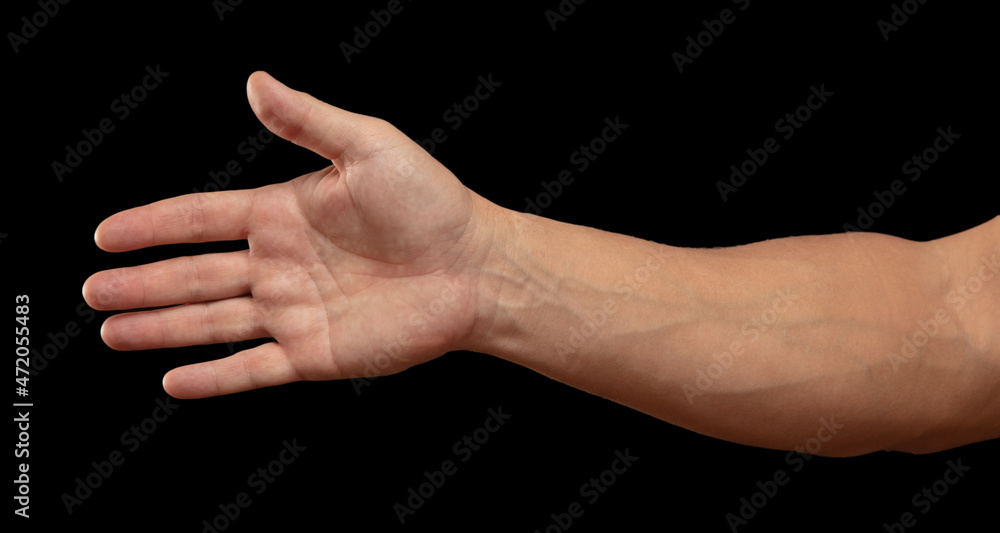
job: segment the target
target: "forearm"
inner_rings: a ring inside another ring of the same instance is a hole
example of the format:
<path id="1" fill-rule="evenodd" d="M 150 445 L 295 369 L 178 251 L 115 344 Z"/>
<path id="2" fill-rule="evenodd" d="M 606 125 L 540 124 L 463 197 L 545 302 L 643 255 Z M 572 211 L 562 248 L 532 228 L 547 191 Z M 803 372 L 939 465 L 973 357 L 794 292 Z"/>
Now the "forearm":
<path id="1" fill-rule="evenodd" d="M 707 435 L 758 446 L 791 449 L 816 436 L 824 419 L 844 426 L 820 453 L 827 455 L 849 455 L 887 448 L 916 449 L 937 441 L 932 434 L 951 431 L 957 411 L 978 406 L 970 399 L 955 400 L 956 392 L 972 385 L 986 391 L 997 374 L 970 363 L 973 349 L 956 313 L 947 308 L 948 274 L 936 245 L 874 234 L 795 237 L 724 249 L 682 249 L 508 211 L 506 237 L 493 252 L 484 273 L 482 340 L 473 349 L 502 357 L 565 383 Z M 941 309 L 947 314 L 921 350 L 911 358 L 901 353 L 901 343 Z"/>

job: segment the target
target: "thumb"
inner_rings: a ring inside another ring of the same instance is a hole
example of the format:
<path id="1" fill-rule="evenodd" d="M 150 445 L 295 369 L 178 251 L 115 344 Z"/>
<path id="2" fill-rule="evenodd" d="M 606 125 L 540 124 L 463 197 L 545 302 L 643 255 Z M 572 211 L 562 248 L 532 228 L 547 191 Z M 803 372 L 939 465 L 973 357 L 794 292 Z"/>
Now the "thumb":
<path id="1" fill-rule="evenodd" d="M 293 90 L 278 81 L 265 72 L 257 71 L 249 77 L 247 85 L 248 100 L 258 119 L 274 134 L 312 151 L 332 161 L 345 157 L 353 160 L 360 159 L 359 147 L 371 136 L 364 133 L 376 119 L 337 108 L 319 100 L 306 93 Z"/>

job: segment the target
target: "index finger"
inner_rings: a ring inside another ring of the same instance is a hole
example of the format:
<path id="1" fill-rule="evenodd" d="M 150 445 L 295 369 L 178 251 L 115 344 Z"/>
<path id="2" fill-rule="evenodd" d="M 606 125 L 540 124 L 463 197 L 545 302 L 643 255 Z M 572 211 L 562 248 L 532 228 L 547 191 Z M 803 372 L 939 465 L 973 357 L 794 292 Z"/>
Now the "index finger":
<path id="1" fill-rule="evenodd" d="M 190 194 L 163 200 L 114 214 L 100 223 L 95 233 L 95 241 L 101 249 L 112 252 L 120 252 L 167 244 L 204 242 L 246 239 L 253 190 L 239 190 Z"/>

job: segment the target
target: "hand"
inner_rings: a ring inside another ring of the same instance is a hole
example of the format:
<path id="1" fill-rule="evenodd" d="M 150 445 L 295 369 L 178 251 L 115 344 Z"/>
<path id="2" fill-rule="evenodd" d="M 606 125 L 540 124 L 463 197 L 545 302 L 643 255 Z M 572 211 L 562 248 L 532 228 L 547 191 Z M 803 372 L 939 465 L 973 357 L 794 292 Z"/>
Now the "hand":
<path id="1" fill-rule="evenodd" d="M 328 167 L 287 182 L 256 189 L 185 195 L 118 213 L 101 222 L 94 237 L 100 249 L 119 252 L 166 244 L 248 239 L 249 250 L 178 258 L 93 274 L 84 285 L 84 298 L 94 309 L 111 310 L 172 306 L 111 316 L 100 332 L 107 345 L 123 351 L 229 342 L 271 337 L 273 341 L 222 359 L 173 369 L 162 380 L 166 391 L 177 398 L 200 398 L 304 380 L 338 379 L 394 373 L 467 345 L 477 319 L 477 287 L 483 261 L 493 243 L 489 212 L 500 210 L 463 186 L 455 176 L 408 137 L 383 120 L 346 112 L 283 85 L 260 71 L 248 80 L 248 98 L 256 115 L 269 130 L 332 161 Z"/>

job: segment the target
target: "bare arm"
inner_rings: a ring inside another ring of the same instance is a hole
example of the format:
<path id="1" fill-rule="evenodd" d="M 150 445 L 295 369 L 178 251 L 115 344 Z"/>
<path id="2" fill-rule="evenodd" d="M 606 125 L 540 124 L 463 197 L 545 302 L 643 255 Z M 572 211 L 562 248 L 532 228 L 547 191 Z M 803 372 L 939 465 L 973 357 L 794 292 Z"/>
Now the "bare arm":
<path id="1" fill-rule="evenodd" d="M 1000 301 L 1000 283 L 991 282 L 1000 266 L 1000 218 L 964 234 L 924 244 L 878 234 L 847 234 L 785 238 L 725 249 L 682 249 L 506 211 L 505 238 L 488 264 L 481 336 L 472 348 L 521 364 L 553 378 L 703 434 L 752 445 L 784 449 L 800 446 L 824 427 L 821 419 L 844 428 L 822 449 L 822 455 L 851 455 L 884 449 L 926 452 L 1000 436 L 1000 398 L 994 393 L 1000 381 L 1000 354 L 994 335 Z M 955 292 L 972 278 L 981 279 L 982 288 L 966 300 Z"/>
<path id="2" fill-rule="evenodd" d="M 452 350 L 465 349 L 496 355 L 564 382 L 701 433 L 745 444 L 793 450 L 815 435 L 824 439 L 822 455 L 851 455 L 883 449 L 931 451 L 1000 436 L 1000 341 L 996 334 L 1000 303 L 1000 218 L 957 236 L 921 244 L 878 234 L 795 237 L 724 249 L 681 249 L 505 210 L 475 194 L 411 139 L 384 121 L 340 110 L 257 72 L 247 83 L 253 111 L 272 132 L 330 160 L 330 166 L 289 181 L 255 189 L 184 195 L 111 215 L 94 234 L 98 246 L 113 253 L 172 243 L 247 240 L 247 250 L 179 258 L 96 273 L 83 285 L 86 302 L 102 311 L 154 308 L 111 316 L 100 331 L 109 347 L 136 350 L 273 338 L 271 342 L 219 359 L 176 368 L 163 377 L 164 388 L 177 398 L 200 398 L 299 381 L 366 377 L 396 373 Z"/>

